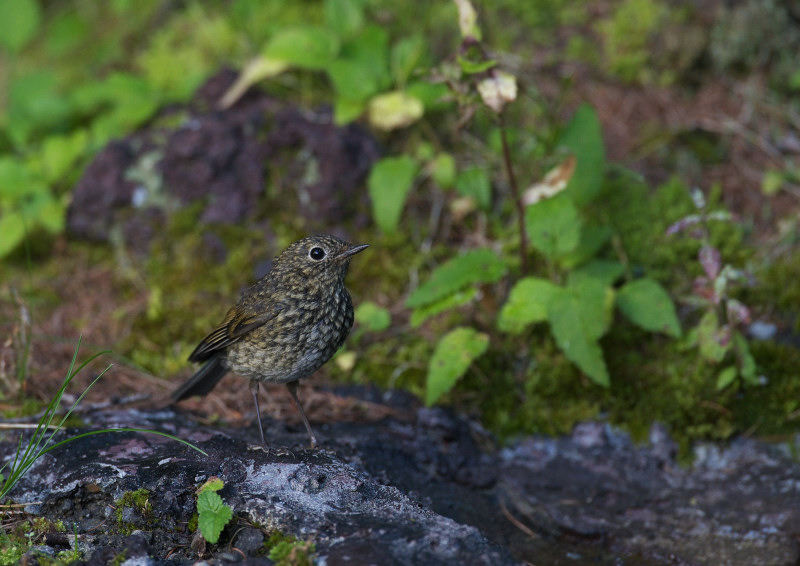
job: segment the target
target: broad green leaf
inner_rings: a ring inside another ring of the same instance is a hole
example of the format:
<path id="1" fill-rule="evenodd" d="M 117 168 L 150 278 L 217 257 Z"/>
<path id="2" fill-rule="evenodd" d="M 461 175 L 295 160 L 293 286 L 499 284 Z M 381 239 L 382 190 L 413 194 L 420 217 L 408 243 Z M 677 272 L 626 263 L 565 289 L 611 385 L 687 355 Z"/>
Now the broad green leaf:
<path id="1" fill-rule="evenodd" d="M 570 200 L 562 193 L 552 198 L 541 201 L 533 205 L 526 207 L 525 214 L 526 226 L 532 245 L 549 258 L 555 259 L 575 249 L 580 240 L 581 224 L 578 211 Z"/>
<path id="2" fill-rule="evenodd" d="M 42 144 L 42 158 L 45 177 L 48 183 L 62 181 L 64 176 L 68 173 L 78 159 L 86 152 L 89 141 L 89 137 L 87 131 L 82 129 L 76 131 L 69 135 L 61 136 L 56 135 L 47 137 Z"/>
<path id="3" fill-rule="evenodd" d="M 405 127 L 417 121 L 424 113 L 424 107 L 421 101 L 414 96 L 402 91 L 392 91 L 375 96 L 368 104 L 368 113 L 370 124 L 379 129 L 386 131 Z"/>
<path id="4" fill-rule="evenodd" d="M 368 73 L 364 73 L 363 67 L 359 62 L 340 58 L 330 64 L 327 70 L 328 74 L 338 95 L 343 98 L 355 101 L 364 101 L 378 91 L 378 85 L 377 78 Z"/>
<path id="5" fill-rule="evenodd" d="M 332 31 L 326 29 L 308 26 L 285 29 L 279 32 L 271 38 L 261 54 L 268 59 L 276 61 L 281 61 L 290 65 L 306 69 L 317 70 L 324 70 L 332 63 L 339 51 L 339 41 Z"/>
<path id="6" fill-rule="evenodd" d="M 417 163 L 409 156 L 385 157 L 375 164 L 370 173 L 368 180 L 368 188 L 372 204 L 374 218 L 380 229 L 385 232 L 390 233 L 395 231 L 399 222 L 400 216 L 418 169 Z"/>
<path id="7" fill-rule="evenodd" d="M 728 366 L 719 372 L 717 379 L 716 386 L 717 390 L 720 391 L 726 388 L 733 383 L 738 375 L 738 372 L 736 366 Z"/>
<path id="8" fill-rule="evenodd" d="M 548 311 L 548 316 L 553 334 L 559 347 L 571 361 L 577 365 L 592 381 L 606 388 L 611 384 L 608 372 L 597 337 L 591 336 L 597 332 L 587 328 L 585 318 L 585 309 L 586 305 L 573 294 L 565 290 L 561 290 L 552 296 Z"/>
<path id="9" fill-rule="evenodd" d="M 338 58 L 352 62 L 360 69 L 361 78 L 356 80 L 366 80 L 375 85 L 378 91 L 385 90 L 391 86 L 391 77 L 389 69 L 389 36 L 385 29 L 373 24 L 369 24 L 354 38 L 343 44 Z"/>
<path id="10" fill-rule="evenodd" d="M 198 489 L 197 494 L 201 493 L 206 490 L 214 491 L 215 492 L 221 490 L 224 486 L 223 480 L 216 476 L 212 476 Z"/>
<path id="11" fill-rule="evenodd" d="M 4 257 L 14 250 L 23 240 L 25 236 L 25 223 L 21 214 L 17 212 L 10 212 L 6 210 L 0 216 L 0 234 L 3 234 L 0 238 L 0 257 Z"/>
<path id="12" fill-rule="evenodd" d="M 451 154 L 447 153 L 440 153 L 432 160 L 429 166 L 432 178 L 436 184 L 443 188 L 447 189 L 453 187 L 456 179 L 456 165 L 455 160 Z"/>
<path id="13" fill-rule="evenodd" d="M 388 310 L 371 301 L 362 302 L 355 310 L 355 319 L 358 323 L 360 327 L 367 331 L 377 332 L 387 329 L 391 323 L 391 317 Z"/>
<path id="14" fill-rule="evenodd" d="M 518 281 L 511 290 L 508 299 L 501 309 L 498 320 L 498 328 L 503 332 L 518 333 L 524 330 L 530 324 L 547 320 L 548 316 L 548 306 L 554 293 L 561 291 L 558 286 L 547 280 L 534 277 L 527 277 Z"/>
<path id="15" fill-rule="evenodd" d="M 39 209 L 37 214 L 36 219 L 41 226 L 51 233 L 55 234 L 59 234 L 64 231 L 65 225 L 65 206 L 61 201 L 54 198 L 48 198 Z"/>
<path id="16" fill-rule="evenodd" d="M 338 125 L 342 125 L 347 124 L 359 118 L 366 108 L 366 103 L 362 101 L 351 100 L 346 98 L 338 97 L 334 103 L 334 122 Z"/>
<path id="17" fill-rule="evenodd" d="M 438 83 L 433 83 L 422 81 L 413 81 L 407 86 L 406 92 L 420 100 L 423 104 L 426 110 L 438 110 L 452 107 L 454 103 L 449 97 L 450 93 L 446 85 Z"/>
<path id="18" fill-rule="evenodd" d="M 41 11 L 37 0 L 0 0 L 0 46 L 4 47 L 13 53 L 20 51 L 33 37 L 39 28 L 41 21 Z"/>
<path id="19" fill-rule="evenodd" d="M 455 181 L 455 187 L 460 195 L 473 198 L 480 208 L 484 210 L 488 210 L 491 203 L 491 186 L 489 177 L 484 167 L 474 166 L 465 169 L 458 174 Z"/>
<path id="20" fill-rule="evenodd" d="M 74 108 L 70 98 L 58 92 L 58 82 L 56 74 L 51 70 L 43 70 L 16 77 L 8 87 L 8 107 L 5 128 L 9 137 L 18 148 L 24 148 L 33 132 L 64 127 L 72 115 Z"/>
<path id="21" fill-rule="evenodd" d="M 360 30 L 364 22 L 364 18 L 362 4 L 361 0 L 325 0 L 324 5 L 324 10 L 327 27 L 335 31 L 339 37 L 344 38 L 354 35 Z"/>
<path id="22" fill-rule="evenodd" d="M 462 255 L 452 259 L 441 265 L 432 273 L 428 281 L 415 290 L 406 301 L 406 307 L 415 308 L 433 303 L 472 284 L 479 283 L 493 283 L 499 280 L 507 272 L 507 266 L 501 257 L 491 250 L 484 248 L 470 250 Z"/>
<path id="23" fill-rule="evenodd" d="M 661 332 L 676 338 L 681 337 L 681 329 L 672 299 L 663 287 L 657 282 L 651 279 L 643 278 L 626 283 L 617 291 L 617 304 L 620 310 L 630 321 L 644 329 L 655 332 Z"/>
<path id="24" fill-rule="evenodd" d="M 598 339 L 606 333 L 613 319 L 614 291 L 604 280 L 601 276 L 593 276 L 589 273 L 583 273 L 576 271 L 569 274 L 564 290 L 575 300 L 581 311 L 583 331 L 591 339 Z"/>
<path id="25" fill-rule="evenodd" d="M 699 322 L 697 328 L 698 344 L 701 356 L 706 360 L 717 363 L 721 361 L 730 348 L 729 338 L 721 334 L 717 314 L 712 310 L 708 310 L 703 316 Z"/>
<path id="26" fill-rule="evenodd" d="M 560 259 L 561 266 L 566 269 L 570 269 L 579 266 L 597 256 L 599 251 L 608 241 L 612 235 L 612 229 L 607 225 L 603 225 L 583 223 L 581 227 L 579 241 L 576 247 L 571 251 L 564 254 Z"/>
<path id="27" fill-rule="evenodd" d="M 415 68 L 418 66 L 426 51 L 426 44 L 421 35 L 415 35 L 400 40 L 393 45 L 390 56 L 390 63 L 392 78 L 399 85 L 403 85 L 407 82 Z"/>
<path id="28" fill-rule="evenodd" d="M 23 195 L 28 195 L 42 189 L 43 185 L 36 179 L 25 164 L 20 161 L 9 156 L 0 157 L 0 203 L 14 203 L 23 197 Z"/>
<path id="29" fill-rule="evenodd" d="M 566 190 L 577 205 L 582 206 L 592 201 L 601 188 L 605 175 L 605 153 L 600 124 L 595 111 L 587 105 L 582 105 L 578 110 L 560 137 L 558 145 L 568 148 L 576 158 L 576 167 Z"/>
<path id="30" fill-rule="evenodd" d="M 223 529 L 232 517 L 232 510 L 228 505 L 224 504 L 220 496 L 211 489 L 206 489 L 199 494 L 197 502 L 198 518 L 198 526 L 204 538 L 212 544 L 216 544 Z"/>
<path id="31" fill-rule="evenodd" d="M 617 279 L 623 274 L 624 268 L 619 262 L 606 260 L 593 260 L 570 272 L 569 277 L 571 282 L 577 282 L 584 279 L 591 279 L 598 282 L 607 287 L 612 286 Z"/>
<path id="32" fill-rule="evenodd" d="M 436 402 L 443 394 L 447 393 L 464 374 L 472 362 L 487 350 L 489 342 L 488 336 L 471 328 L 459 327 L 447 333 L 439 342 L 429 363 L 426 387 L 426 404 L 429 406 Z"/>
<path id="33" fill-rule="evenodd" d="M 468 303 L 475 299 L 478 293 L 478 289 L 474 287 L 469 287 L 461 291 L 456 292 L 447 296 L 440 300 L 414 309 L 411 314 L 410 321 L 412 328 L 417 328 L 429 318 L 437 315 L 443 312 Z"/>

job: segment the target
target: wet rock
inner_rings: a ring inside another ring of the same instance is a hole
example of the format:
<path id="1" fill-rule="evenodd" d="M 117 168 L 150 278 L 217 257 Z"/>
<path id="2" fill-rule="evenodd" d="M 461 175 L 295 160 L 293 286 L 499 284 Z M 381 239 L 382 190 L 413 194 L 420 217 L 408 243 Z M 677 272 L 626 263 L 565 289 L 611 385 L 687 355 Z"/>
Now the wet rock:
<path id="1" fill-rule="evenodd" d="M 140 252 L 146 252 L 150 242 L 162 235 L 165 220 L 177 210 L 201 202 L 200 224 L 234 224 L 271 216 L 265 198 L 280 203 L 280 211 L 295 211 L 308 219 L 313 227 L 328 230 L 352 219 L 358 204 L 364 200 L 364 183 L 371 167 L 380 155 L 377 143 L 368 131 L 356 125 L 337 127 L 329 110 L 316 112 L 300 111 L 255 90 L 249 92 L 230 108 L 220 109 L 216 103 L 237 76 L 231 70 L 223 70 L 206 82 L 185 108 L 169 108 L 167 113 L 184 113 L 177 127 L 155 126 L 110 143 L 94 158 L 75 187 L 67 216 L 67 231 L 76 237 L 107 242 L 118 228 L 128 246 Z M 292 193 L 267 194 L 266 183 L 268 167 L 278 171 L 273 176 Z M 215 255 L 224 257 L 225 249 L 215 251 Z"/>
<path id="2" fill-rule="evenodd" d="M 213 563 L 268 564 L 263 543 L 275 530 L 316 546 L 317 559 L 326 564 L 513 564 L 516 560 L 539 564 L 690 565 L 797 564 L 800 557 L 796 535 L 800 530 L 800 468 L 788 448 L 740 438 L 729 446 L 698 444 L 694 465 L 684 469 L 675 462 L 675 446 L 663 426 L 653 427 L 648 445 L 635 445 L 627 435 L 603 423 L 585 423 L 565 438 L 527 438 L 501 449 L 493 449 L 489 435 L 473 422 L 440 409 L 410 410 L 408 401 L 391 417 L 374 423 L 337 423 L 317 427 L 323 449 L 306 451 L 304 430 L 266 421 L 272 444 L 291 448 L 267 452 L 249 447 L 257 431 L 200 426 L 171 411 L 106 410 L 88 416 L 92 427 L 133 426 L 163 430 L 195 443 L 209 454 L 204 456 L 162 437 L 129 433 L 87 437 L 53 451 L 34 466 L 13 494 L 32 513 L 76 525 L 89 561 L 108 558 L 109 549 L 134 548 L 131 536 L 139 536 L 137 549 L 146 549 L 154 564 L 187 564 L 203 559 Z M 217 545 L 209 544 L 187 528 L 196 506 L 196 488 L 214 475 L 226 482 L 220 494 L 239 522 L 225 528 Z M 149 504 L 128 517 L 138 531 L 125 536 L 125 513 L 120 524 L 116 511 L 123 494 L 147 489 Z M 10 454 L 15 444 L 0 442 L 0 456 Z M 374 402 L 381 398 L 369 390 L 362 392 Z"/>

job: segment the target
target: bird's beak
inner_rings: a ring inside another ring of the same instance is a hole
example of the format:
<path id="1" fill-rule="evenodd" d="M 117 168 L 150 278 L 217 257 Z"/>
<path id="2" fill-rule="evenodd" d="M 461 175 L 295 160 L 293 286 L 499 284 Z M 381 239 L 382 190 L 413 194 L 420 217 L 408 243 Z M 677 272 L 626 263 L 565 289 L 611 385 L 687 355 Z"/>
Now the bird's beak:
<path id="1" fill-rule="evenodd" d="M 370 246 L 367 244 L 363 244 L 361 245 L 356 245 L 351 247 L 337 256 L 336 259 L 339 260 L 343 259 L 348 258 L 363 251 Z"/>

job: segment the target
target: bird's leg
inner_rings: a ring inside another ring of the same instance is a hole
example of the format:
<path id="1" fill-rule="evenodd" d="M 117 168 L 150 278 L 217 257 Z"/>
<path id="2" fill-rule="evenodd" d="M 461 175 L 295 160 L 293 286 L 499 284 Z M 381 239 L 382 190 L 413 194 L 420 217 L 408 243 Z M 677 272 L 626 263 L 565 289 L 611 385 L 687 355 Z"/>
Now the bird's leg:
<path id="1" fill-rule="evenodd" d="M 297 390 L 299 383 L 297 379 L 286 384 L 289 391 L 300 413 L 310 440 L 310 448 L 315 448 L 317 442 L 308 419 L 300 402 L 297 395 Z"/>
<path id="2" fill-rule="evenodd" d="M 259 430 L 262 444 L 265 450 L 268 450 L 268 446 L 265 440 L 263 429 L 258 398 L 259 385 L 258 381 L 250 380 L 249 388 L 254 400 Z"/>

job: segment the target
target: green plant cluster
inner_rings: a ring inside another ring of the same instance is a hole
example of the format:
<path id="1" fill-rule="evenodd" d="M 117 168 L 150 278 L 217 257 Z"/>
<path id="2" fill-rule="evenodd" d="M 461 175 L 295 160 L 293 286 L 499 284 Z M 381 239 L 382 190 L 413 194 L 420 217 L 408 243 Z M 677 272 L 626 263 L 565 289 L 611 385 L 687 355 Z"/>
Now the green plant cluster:
<path id="1" fill-rule="evenodd" d="M 220 103 L 232 104 L 252 85 L 305 105 L 328 102 L 339 125 L 359 121 L 372 127 L 387 151 L 366 180 L 373 228 L 349 228 L 359 239 L 373 244 L 373 261 L 355 267 L 349 283 L 357 299 L 357 323 L 348 350 L 330 365 L 355 379 L 411 388 L 430 404 L 447 400 L 473 407 L 502 435 L 533 431 L 564 432 L 577 420 L 603 415 L 641 430 L 657 418 L 692 436 L 726 436 L 744 422 L 712 408 L 763 393 L 763 361 L 744 333 L 746 297 L 758 294 L 739 278 L 751 257 L 740 222 L 707 222 L 703 241 L 666 235 L 671 223 L 693 214 L 724 215 L 713 188 L 701 214 L 693 205 L 690 191 L 678 177 L 654 188 L 607 160 L 597 113 L 585 105 L 568 115 L 556 100 L 543 100 L 534 78 L 518 73 L 519 63 L 495 46 L 514 52 L 522 39 L 550 42 L 556 25 L 588 29 L 600 42 L 600 49 L 579 46 L 565 56 L 590 61 L 600 53 L 604 70 L 629 82 L 670 82 L 649 72 L 661 28 L 680 23 L 689 13 L 648 0 L 624 0 L 591 22 L 584 3 L 571 0 L 502 1 L 495 10 L 462 0 L 418 8 L 377 0 L 326 0 L 320 3 L 233 1 L 225 8 L 199 1 L 165 8 L 163 3 L 119 0 L 91 9 L 83 5 L 67 11 L 32 0 L 21 0 L 13 31 L 3 46 L 13 63 L 0 123 L 0 229 L 0 255 L 9 254 L 35 232 L 60 233 L 69 189 L 93 153 L 109 140 L 155 120 L 164 104 L 186 100 L 199 83 L 223 63 L 241 67 L 239 78 Z M 134 294 L 146 286 L 148 301 L 120 347 L 133 363 L 163 375 L 182 371 L 192 342 L 225 312 L 207 306 L 228 303 L 252 277 L 251 264 L 311 228 L 294 219 L 278 218 L 276 243 L 267 244 L 261 232 L 246 226 L 210 228 L 224 241 L 228 259 L 213 268 L 199 260 L 204 242 L 196 230 L 197 210 L 187 209 L 170 215 L 163 238 L 130 277 Z M 100 48 L 87 53 L 84 67 L 32 64 L 82 52 L 101 20 L 110 31 L 91 38 Z M 145 185 L 157 187 L 152 158 L 130 174 Z M 792 356 L 772 367 L 779 382 Z M 692 281 L 704 275 L 708 284 L 699 294 Z M 788 287 L 779 292 L 787 304 L 793 295 Z M 127 45 L 137 45 L 132 59 L 124 54 Z"/>

